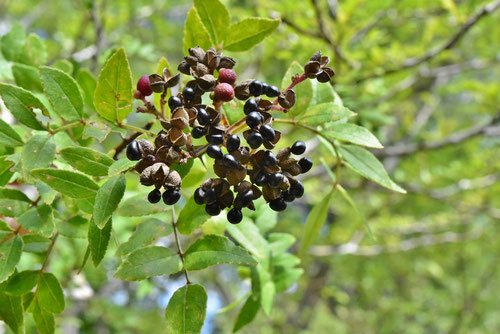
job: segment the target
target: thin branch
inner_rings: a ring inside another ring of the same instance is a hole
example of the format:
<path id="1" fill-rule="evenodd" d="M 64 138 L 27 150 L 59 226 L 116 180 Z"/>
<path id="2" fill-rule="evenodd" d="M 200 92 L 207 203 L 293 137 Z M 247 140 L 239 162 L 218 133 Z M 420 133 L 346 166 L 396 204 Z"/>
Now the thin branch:
<path id="1" fill-rule="evenodd" d="M 473 15 L 469 17 L 465 23 L 461 26 L 457 32 L 449 38 L 446 42 L 422 55 L 417 57 L 410 57 L 398 66 L 380 71 L 367 74 L 359 77 L 354 80 L 356 83 L 360 83 L 370 79 L 381 77 L 402 71 L 403 70 L 415 67 L 436 57 L 446 50 L 449 50 L 456 46 L 457 44 L 471 28 L 477 24 L 481 19 L 486 17 L 492 13 L 500 7 L 500 0 L 495 0 L 485 5 Z"/>
<path id="2" fill-rule="evenodd" d="M 484 134 L 488 132 L 489 128 L 500 122 L 500 111 L 489 121 L 484 124 L 480 124 L 453 134 L 445 138 L 431 142 L 413 143 L 402 143 L 387 147 L 376 152 L 377 157 L 405 156 L 421 151 L 426 151 L 440 149 L 449 146 L 456 145 Z"/>
<path id="3" fill-rule="evenodd" d="M 281 17 L 281 22 L 288 26 L 293 30 L 299 34 L 319 39 L 324 40 L 322 35 L 317 32 L 307 30 L 299 26 L 288 18 L 286 17 Z"/>
<path id="4" fill-rule="evenodd" d="M 104 32 L 103 23 L 99 17 L 97 6 L 97 0 L 93 0 L 90 11 L 90 17 L 94 28 L 95 50 L 94 54 L 92 56 L 92 61 L 91 68 L 94 73 L 97 70 L 98 64 L 98 59 L 103 46 L 104 46 Z"/>
<path id="5" fill-rule="evenodd" d="M 191 284 L 191 282 L 189 278 L 187 270 L 185 269 L 184 258 L 184 253 L 181 246 L 180 241 L 178 234 L 177 223 L 177 219 L 175 215 L 175 211 L 173 207 L 172 208 L 172 223 L 174 235 L 179 257 L 181 261 L 183 267 L 183 271 L 186 281 L 187 284 Z"/>
<path id="6" fill-rule="evenodd" d="M 47 267 L 49 263 L 50 257 L 51 254 L 57 239 L 59 235 L 58 231 L 52 238 L 44 261 L 40 270 L 40 273 L 44 272 L 44 271 Z"/>

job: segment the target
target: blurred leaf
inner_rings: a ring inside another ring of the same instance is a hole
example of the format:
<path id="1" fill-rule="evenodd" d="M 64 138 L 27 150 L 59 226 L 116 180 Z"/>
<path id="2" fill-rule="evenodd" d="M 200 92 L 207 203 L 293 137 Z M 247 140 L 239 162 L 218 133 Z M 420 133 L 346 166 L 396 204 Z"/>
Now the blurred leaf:
<path id="1" fill-rule="evenodd" d="M 37 120 L 33 109 L 40 109 L 43 113 L 47 114 L 48 112 L 46 108 L 38 98 L 28 91 L 22 88 L 7 84 L 0 83 L 0 95 L 8 109 L 19 122 L 35 130 L 43 130 L 44 128 L 42 124 Z"/>
<path id="2" fill-rule="evenodd" d="M 93 101 L 93 97 L 97 82 L 93 74 L 89 70 L 85 68 L 80 68 L 76 76 L 76 80 L 83 93 L 83 98 L 86 105 L 91 108 L 94 108 Z"/>
<path id="3" fill-rule="evenodd" d="M 253 321 L 257 314 L 260 308 L 260 301 L 254 298 L 254 296 L 250 295 L 241 309 L 236 320 L 235 324 L 233 328 L 233 332 L 236 332 L 245 326 Z"/>
<path id="4" fill-rule="evenodd" d="M 192 47 L 199 46 L 204 49 L 208 49 L 212 45 L 209 34 L 207 30 L 203 24 L 198 14 L 197 10 L 194 7 L 189 10 L 184 27 L 183 44 L 184 50 L 187 54 L 188 49 Z"/>
<path id="5" fill-rule="evenodd" d="M 38 278 L 39 274 L 39 271 L 22 271 L 11 276 L 7 283 L 6 288 L 6 293 L 18 296 L 23 295 L 29 292 L 34 288 L 37 283 Z"/>
<path id="6" fill-rule="evenodd" d="M 72 146 L 59 151 L 64 160 L 68 162 L 74 168 L 88 175 L 97 176 L 107 176 L 109 167 L 113 164 L 114 160 L 108 156 L 98 151 L 85 147 Z"/>
<path id="7" fill-rule="evenodd" d="M 22 253 L 23 247 L 23 242 L 20 236 L 16 234 L 16 235 L 9 236 L 5 237 L 0 244 L 0 282 L 4 281 L 13 273 L 15 268 L 19 261 Z"/>
<path id="8" fill-rule="evenodd" d="M 173 230 L 171 225 L 159 220 L 155 219 L 151 219 L 137 225 L 136 229 L 131 235 L 127 241 L 121 244 L 117 250 L 117 255 L 122 256 L 126 255 L 139 248 L 145 247 L 150 245 L 160 238 L 170 234 Z"/>
<path id="9" fill-rule="evenodd" d="M 340 124 L 327 124 L 322 131 L 324 136 L 331 140 L 336 139 L 341 141 L 345 141 L 351 143 L 362 146 L 374 148 L 383 148 L 382 144 L 379 141 L 369 130 L 363 127 L 354 124 L 348 123 L 344 123 Z"/>
<path id="10" fill-rule="evenodd" d="M 334 192 L 333 188 L 322 200 L 313 207 L 308 216 L 305 224 L 299 252 L 303 257 L 311 245 L 315 242 L 322 228 L 326 222 L 327 214 L 328 216 L 329 204 L 332 196 Z"/>
<path id="11" fill-rule="evenodd" d="M 337 105 L 332 102 L 317 104 L 306 109 L 306 111 L 298 116 L 296 120 L 301 124 L 309 126 L 313 126 L 324 125 L 329 122 L 332 122 L 351 117 L 355 115 L 355 114 L 347 108 Z"/>
<path id="12" fill-rule="evenodd" d="M 227 30 L 230 25 L 230 16 L 226 7 L 218 0 L 194 0 L 194 6 L 199 16 L 209 35 L 213 46 L 220 44 L 224 39 Z"/>
<path id="13" fill-rule="evenodd" d="M 26 40 L 25 49 L 26 54 L 34 65 L 41 65 L 47 62 L 48 55 L 46 46 L 44 41 L 37 34 L 31 33 Z"/>
<path id="14" fill-rule="evenodd" d="M 24 330 L 22 329 L 24 321 L 24 311 L 22 303 L 22 297 L 18 296 L 13 296 L 0 292 L 0 319 L 4 321 L 14 333 L 24 333 Z"/>
<path id="15" fill-rule="evenodd" d="M 29 91 L 33 91 L 42 92 L 43 90 L 42 84 L 40 79 L 40 75 L 37 68 L 32 66 L 27 65 L 18 63 L 14 63 L 12 66 L 12 73 L 14 77 L 16 84 L 21 87 Z"/>
<path id="16" fill-rule="evenodd" d="M 58 69 L 43 66 L 40 70 L 41 78 L 44 90 L 51 104 L 58 115 L 62 118 L 69 121 L 75 121 L 81 119 L 83 115 L 83 99 L 76 81 L 69 75 Z"/>
<path id="17" fill-rule="evenodd" d="M 60 284 L 58 280 L 52 273 L 41 273 L 38 282 L 38 286 L 36 292 L 36 297 L 38 301 L 41 308 L 48 312 L 53 313 L 60 313 L 65 309 L 65 304 L 64 295 Z"/>
<path id="18" fill-rule="evenodd" d="M 147 246 L 149 247 L 139 248 L 128 254 L 116 271 L 115 276 L 118 278 L 131 281 L 144 279 L 156 276 L 169 275 L 179 272 L 182 268 L 182 264 L 178 254 L 170 249 L 168 248 L 156 246 Z"/>
<path id="19" fill-rule="evenodd" d="M 306 80 L 298 85 L 293 89 L 298 97 L 295 104 L 285 116 L 288 118 L 292 118 L 297 116 L 302 113 L 307 109 L 311 102 L 313 97 L 313 88 L 310 80 Z M 287 71 L 283 78 L 281 85 L 281 89 L 284 90 L 292 83 L 293 77 L 297 75 L 301 75 L 304 71 L 302 66 L 298 62 L 294 61 L 290 66 Z"/>
<path id="20" fill-rule="evenodd" d="M 98 189 L 99 188 L 97 184 L 85 175 L 70 171 L 54 169 L 47 168 L 49 169 L 36 169 L 32 171 L 32 175 L 62 194 L 74 198 L 86 198 L 95 196 Z"/>
<path id="21" fill-rule="evenodd" d="M 34 169 L 39 168 L 44 168 L 49 166 L 52 162 L 55 156 L 56 150 L 56 146 L 52 136 L 39 135 L 35 135 L 30 138 L 24 147 L 22 153 L 22 164 L 24 170 L 28 173 Z"/>
<path id="22" fill-rule="evenodd" d="M 259 230 L 255 224 L 248 218 L 244 217 L 241 223 L 235 225 L 231 224 L 227 224 L 226 228 L 230 235 L 241 245 L 247 250 L 258 258 L 262 259 L 268 256 L 268 247 L 267 242 L 262 236 Z"/>
<path id="23" fill-rule="evenodd" d="M 207 305 L 207 296 L 204 288 L 197 284 L 188 284 L 178 290 L 174 293 L 167 306 L 165 313 L 167 323 L 168 333 L 175 334 L 193 334 L 200 333 L 205 318 Z"/>
<path id="24" fill-rule="evenodd" d="M 203 238 L 198 240 L 189 247 L 185 253 L 184 265 L 187 270 L 198 270 L 219 264 L 246 265 L 254 265 L 257 263 L 253 257 L 244 249 L 238 246 L 237 246 L 225 237 L 216 235 L 208 235 Z"/>
<path id="25" fill-rule="evenodd" d="M 22 146 L 24 144 L 21 138 L 17 132 L 7 123 L 4 121 L 0 119 L 0 145 L 2 145 L 10 147 Z"/>
<path id="26" fill-rule="evenodd" d="M 180 212 L 177 221 L 177 226 L 180 233 L 185 234 L 190 234 L 198 227 L 209 219 L 211 218 L 205 211 L 204 206 L 196 204 L 192 195 L 186 202 L 184 206 Z"/>
<path id="27" fill-rule="evenodd" d="M 112 221 L 110 218 L 106 225 L 101 229 L 91 220 L 89 225 L 88 236 L 89 246 L 92 259 L 95 266 L 98 266 L 104 257 L 105 253 L 106 253 L 110 238 L 112 227 Z"/>
<path id="28" fill-rule="evenodd" d="M 295 243 L 296 239 L 292 234 L 287 233 L 283 233 L 273 232 L 275 233 L 270 233 L 268 237 L 269 247 L 270 249 L 274 254 L 283 253 Z"/>
<path id="29" fill-rule="evenodd" d="M 40 304 L 37 300 L 34 305 L 33 312 L 33 317 L 37 329 L 40 334 L 51 334 L 55 332 L 55 323 L 54 316 L 52 313 L 45 311 L 41 306 L 40 308 Z"/>
<path id="30" fill-rule="evenodd" d="M 260 298 L 260 302 L 263 310 L 266 315 L 270 316 L 273 307 L 276 290 L 271 274 L 269 270 L 269 261 L 267 260 L 257 264 L 255 273 L 258 280 L 258 288 Z"/>
<path id="31" fill-rule="evenodd" d="M 31 64 L 31 61 L 27 53 L 25 48 L 25 44 L 26 36 L 25 31 L 21 24 L 17 23 L 13 24 L 9 32 L 2 36 L 0 45 L 2 53 L 6 60 L 14 62 L 22 63 L 27 64 Z"/>
<path id="32" fill-rule="evenodd" d="M 124 175 L 118 175 L 108 179 L 98 190 L 96 196 L 93 213 L 93 221 L 98 227 L 102 229 L 117 208 L 124 194 L 126 186 Z"/>
<path id="33" fill-rule="evenodd" d="M 276 20 L 264 18 L 252 17 L 254 18 L 247 18 L 237 23 L 230 26 L 224 42 L 224 49 L 231 51 L 244 51 L 251 48 L 260 42 L 269 35 L 279 26 L 280 20 L 276 19 Z"/>
<path id="34" fill-rule="evenodd" d="M 120 48 L 107 60 L 99 75 L 94 95 L 94 104 L 98 114 L 108 121 L 121 123 L 128 115 L 132 110 L 132 83 L 130 67 L 124 49 Z"/>
<path id="35" fill-rule="evenodd" d="M 344 145 L 339 148 L 340 152 L 348 167 L 354 171 L 367 178 L 389 189 L 402 193 L 406 193 L 406 191 L 391 180 L 380 161 L 370 152 L 363 148 L 351 145 Z"/>
<path id="36" fill-rule="evenodd" d="M 32 207 L 18 218 L 18 222 L 27 230 L 45 237 L 51 237 L 55 229 L 52 212 L 52 207 L 45 204 L 43 204 L 36 207 Z"/>

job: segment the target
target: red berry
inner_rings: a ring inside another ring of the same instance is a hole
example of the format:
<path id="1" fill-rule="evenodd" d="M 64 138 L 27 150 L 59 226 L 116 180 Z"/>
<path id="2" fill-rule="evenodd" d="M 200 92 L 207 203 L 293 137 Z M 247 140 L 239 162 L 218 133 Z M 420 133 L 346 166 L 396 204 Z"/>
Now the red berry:
<path id="1" fill-rule="evenodd" d="M 140 100 L 142 100 L 144 97 L 144 95 L 138 90 L 137 89 L 134 93 L 134 98 Z"/>
<path id="2" fill-rule="evenodd" d="M 232 86 L 230 84 L 226 83 L 220 83 L 215 87 L 214 94 L 215 100 L 223 101 L 226 102 L 231 101 L 234 97 L 234 90 Z"/>
<path id="3" fill-rule="evenodd" d="M 232 85 L 236 82 L 237 76 L 235 72 L 231 69 L 223 68 L 219 71 L 219 75 L 218 79 L 220 83 L 227 83 L 231 85 Z"/>
<path id="4" fill-rule="evenodd" d="M 153 91 L 152 90 L 150 86 L 150 82 L 149 77 L 148 75 L 144 75 L 142 76 L 141 76 L 137 83 L 137 89 L 142 95 L 147 96 L 151 95 Z"/>

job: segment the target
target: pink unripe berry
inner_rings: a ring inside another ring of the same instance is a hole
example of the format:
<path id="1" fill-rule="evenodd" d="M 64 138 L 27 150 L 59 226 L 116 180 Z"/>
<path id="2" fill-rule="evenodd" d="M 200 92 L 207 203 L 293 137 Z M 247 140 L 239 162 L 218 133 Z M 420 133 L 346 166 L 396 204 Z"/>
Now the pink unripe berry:
<path id="1" fill-rule="evenodd" d="M 140 100 L 141 100 L 145 97 L 144 96 L 139 90 L 135 90 L 134 93 L 134 95 L 133 95 L 135 99 Z"/>
<path id="2" fill-rule="evenodd" d="M 153 91 L 152 90 L 150 86 L 150 82 L 149 77 L 148 75 L 144 75 L 142 76 L 141 76 L 137 83 L 137 89 L 143 96 L 147 96 L 151 95 Z"/>
<path id="3" fill-rule="evenodd" d="M 223 68 L 219 71 L 219 75 L 218 80 L 220 83 L 227 83 L 231 85 L 232 85 L 236 82 L 237 76 L 235 72 L 231 69 Z"/>
<path id="4" fill-rule="evenodd" d="M 230 84 L 226 83 L 220 83 L 215 87 L 214 92 L 215 101 L 216 100 L 227 102 L 230 101 L 234 98 L 234 90 L 232 86 Z"/>

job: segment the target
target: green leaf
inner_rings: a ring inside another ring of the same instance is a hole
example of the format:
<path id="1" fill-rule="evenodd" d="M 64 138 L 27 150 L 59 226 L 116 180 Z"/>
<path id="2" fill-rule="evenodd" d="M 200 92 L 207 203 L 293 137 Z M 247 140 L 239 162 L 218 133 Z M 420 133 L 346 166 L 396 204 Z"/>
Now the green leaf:
<path id="1" fill-rule="evenodd" d="M 226 228 L 230 235 L 241 245 L 253 255 L 260 259 L 267 257 L 268 253 L 268 245 L 266 240 L 262 236 L 257 226 L 248 218 L 244 217 L 243 221 L 236 225 L 228 224 Z"/>
<path id="2" fill-rule="evenodd" d="M 97 192 L 93 212 L 93 218 L 94 222 L 99 228 L 103 228 L 114 212 L 117 208 L 125 192 L 126 184 L 124 175 L 117 175 L 107 180 L 100 188 Z"/>
<path id="3" fill-rule="evenodd" d="M 75 121 L 81 119 L 83 115 L 83 99 L 76 81 L 70 76 L 61 70 L 45 66 L 40 69 L 42 85 L 47 96 L 56 113 L 64 119 L 70 121 Z"/>
<path id="4" fill-rule="evenodd" d="M 213 46 L 217 45 L 223 41 L 226 33 L 226 31 L 230 24 L 230 16 L 228 11 L 226 7 L 218 0 L 194 0 L 194 5 L 203 24 L 206 28 L 210 37 Z"/>
<path id="5" fill-rule="evenodd" d="M 354 124 L 348 123 L 341 123 L 337 124 L 327 124 L 322 131 L 324 136 L 331 140 L 336 139 L 341 141 L 345 141 L 351 143 L 362 146 L 374 148 L 383 148 L 382 144 L 378 140 L 369 130 L 363 127 Z"/>
<path id="6" fill-rule="evenodd" d="M 74 198 L 86 198 L 95 196 L 96 193 L 99 187 L 96 183 L 86 176 L 82 174 L 70 171 L 46 168 L 48 169 L 36 169 L 32 171 L 32 175 L 62 194 Z"/>
<path id="7" fill-rule="evenodd" d="M 303 235 L 299 252 L 302 257 L 312 244 L 315 242 L 322 228 L 326 222 L 329 206 L 330 201 L 333 195 L 335 187 L 322 200 L 313 207 L 308 216 L 304 228 Z"/>
<path id="8" fill-rule="evenodd" d="M 121 123 L 128 115 L 132 110 L 132 84 L 131 73 L 129 65 L 124 49 L 120 48 L 107 60 L 99 75 L 94 95 L 94 104 L 97 112 L 100 116 L 109 121 Z"/>
<path id="9" fill-rule="evenodd" d="M 137 164 L 137 161 L 132 161 L 127 158 L 123 158 L 113 162 L 109 167 L 108 174 L 110 176 L 118 175 L 131 169 Z"/>
<path id="10" fill-rule="evenodd" d="M 23 247 L 23 242 L 20 236 L 16 234 L 10 237 L 4 238 L 0 244 L 0 282 L 4 281 L 13 273 L 15 268 L 19 261 L 22 253 Z"/>
<path id="11" fill-rule="evenodd" d="M 93 101 L 93 97 L 97 82 L 93 74 L 89 70 L 85 68 L 80 68 L 76 76 L 76 80 L 83 93 L 84 102 L 86 106 L 94 108 Z"/>
<path id="12" fill-rule="evenodd" d="M 40 334 L 53 334 L 55 331 L 55 320 L 53 314 L 44 310 L 40 305 L 39 301 L 35 301 L 33 309 L 33 316 L 35 323 L 37 329 Z"/>
<path id="13" fill-rule="evenodd" d="M 293 89 L 296 93 L 297 99 L 296 103 L 284 117 L 291 118 L 295 117 L 305 111 L 308 107 L 313 97 L 313 89 L 312 85 L 311 80 L 307 79 Z M 282 90 L 286 89 L 291 83 L 293 77 L 297 75 L 301 75 L 304 71 L 302 66 L 298 62 L 294 61 L 290 66 L 287 71 L 283 79 L 281 84 Z"/>
<path id="14" fill-rule="evenodd" d="M 166 224 L 162 221 L 156 219 L 152 219 L 137 225 L 136 229 L 127 241 L 123 243 L 118 247 L 117 254 L 118 256 L 122 256 L 126 255 L 139 248 L 145 247 L 150 245 L 160 238 L 170 234 L 173 230 L 171 224 Z"/>
<path id="15" fill-rule="evenodd" d="M 21 146 L 24 144 L 21 138 L 17 132 L 7 123 L 4 121 L 0 119 L 0 145 L 11 147 Z"/>
<path id="16" fill-rule="evenodd" d="M 22 238 L 24 245 L 23 250 L 24 252 L 39 253 L 45 253 L 48 249 L 51 241 L 47 238 L 39 235 L 35 235 L 29 234 L 28 235 L 24 235 Z"/>
<path id="17" fill-rule="evenodd" d="M 205 211 L 203 206 L 196 204 L 193 196 L 188 199 L 182 210 L 180 211 L 177 222 L 178 229 L 180 233 L 185 234 L 190 234 L 198 227 L 211 218 Z"/>
<path id="18" fill-rule="evenodd" d="M 261 306 L 266 315 L 270 316 L 274 302 L 274 297 L 276 292 L 276 288 L 271 275 L 269 268 L 269 261 L 267 260 L 260 263 L 255 267 L 254 276 L 252 282 L 252 286 L 255 279 L 258 279 L 257 287 L 259 292 Z"/>
<path id="19" fill-rule="evenodd" d="M 292 234 L 286 233 L 280 233 L 274 232 L 276 233 L 271 233 L 268 235 L 269 247 L 273 254 L 283 253 L 295 243 L 296 239 Z"/>
<path id="20" fill-rule="evenodd" d="M 0 215 L 4 215 L 10 217 L 14 217 L 21 214 L 27 210 L 28 206 L 31 202 L 29 198 L 25 194 L 19 190 L 15 189 L 4 188 L 0 187 Z"/>
<path id="21" fill-rule="evenodd" d="M 138 249 L 130 253 L 118 268 L 115 274 L 117 278 L 131 281 L 140 280 L 156 276 L 169 275 L 178 272 L 182 269 L 182 264 L 178 254 L 168 248 L 156 246 L 150 246 Z"/>
<path id="22" fill-rule="evenodd" d="M 45 129 L 41 123 L 37 120 L 33 109 L 40 109 L 44 115 L 48 113 L 47 109 L 37 97 L 28 91 L 22 88 L 8 84 L 0 83 L 0 94 L 7 108 L 19 122 L 35 130 L 43 130 Z"/>
<path id="23" fill-rule="evenodd" d="M 126 217 L 140 217 L 166 211 L 165 205 L 162 203 L 153 204 L 147 201 L 147 194 L 141 193 L 132 196 L 121 202 L 120 206 L 117 212 L 118 215 Z"/>
<path id="24" fill-rule="evenodd" d="M 336 121 L 354 116 L 355 114 L 347 108 L 336 104 L 332 102 L 317 104 L 311 107 L 307 108 L 305 112 L 301 114 L 297 117 L 297 121 L 301 124 L 309 126 L 314 126 L 323 125 L 327 123 Z"/>
<path id="25" fill-rule="evenodd" d="M 30 138 L 26 144 L 23 149 L 21 158 L 22 162 L 23 170 L 29 173 L 31 170 L 38 168 L 44 168 L 49 166 L 52 162 L 55 156 L 56 148 L 54 141 L 52 136 L 40 135 L 35 135 Z"/>
<path id="26" fill-rule="evenodd" d="M 337 184 L 336 187 L 337 189 L 341 195 L 348 203 L 353 209 L 354 211 L 363 222 L 370 238 L 374 240 L 376 240 L 376 239 L 369 225 L 367 220 L 363 214 L 364 213 L 360 212 L 357 206 L 354 201 L 346 190 L 339 184 Z"/>
<path id="27" fill-rule="evenodd" d="M 279 26 L 280 20 L 276 19 L 272 19 L 253 17 L 251 18 L 247 18 L 235 24 L 231 25 L 226 36 L 224 44 L 224 49 L 231 51 L 246 51 L 262 41 L 262 40 L 269 35 Z"/>
<path id="28" fill-rule="evenodd" d="M 60 313 L 64 310 L 65 306 L 65 302 L 64 298 L 63 291 L 59 282 L 55 276 L 51 273 L 47 273 L 43 272 L 40 276 L 36 293 L 36 297 L 38 301 L 40 306 L 46 311 L 52 313 Z"/>
<path id="29" fill-rule="evenodd" d="M 29 91 L 33 91 L 42 92 L 43 90 L 42 84 L 40 79 L 40 75 L 37 68 L 32 66 L 27 65 L 18 63 L 14 63 L 12 66 L 12 73 L 14 77 L 16 84 L 21 87 Z"/>
<path id="30" fill-rule="evenodd" d="M 21 296 L 13 296 L 5 294 L 0 292 L 0 319 L 4 321 L 10 328 L 14 333 L 24 333 L 24 330 L 22 330 L 24 319 L 24 311 Z"/>
<path id="31" fill-rule="evenodd" d="M 384 187 L 402 193 L 406 193 L 406 191 L 390 179 L 382 164 L 372 153 L 361 147 L 350 145 L 342 145 L 339 149 L 342 156 L 346 164 L 349 168 L 370 180 L 374 181 Z"/>
<path id="32" fill-rule="evenodd" d="M 21 24 L 17 23 L 12 26 L 10 31 L 1 38 L 1 42 L 0 44 L 2 53 L 5 59 L 13 62 L 17 62 L 26 64 L 30 64 L 31 61 L 27 53 L 25 48 L 26 36 L 25 31 Z"/>
<path id="33" fill-rule="evenodd" d="M 6 293 L 12 295 L 16 295 L 18 296 L 23 295 L 29 292 L 34 288 L 37 283 L 38 278 L 39 274 L 39 271 L 22 271 L 11 276 L 7 283 L 6 288 Z"/>
<path id="34" fill-rule="evenodd" d="M 260 299 L 255 299 L 253 295 L 250 295 L 241 309 L 236 320 L 235 324 L 233 328 L 233 332 L 236 332 L 245 326 L 253 321 L 257 314 L 260 308 Z"/>
<path id="35" fill-rule="evenodd" d="M 174 293 L 167 306 L 165 313 L 168 331 L 169 334 L 193 334 L 200 333 L 202 328 L 206 313 L 207 301 L 207 295 L 204 288 L 197 284 L 188 284 L 178 290 Z"/>
<path id="36" fill-rule="evenodd" d="M 195 8 L 193 6 L 188 12 L 184 27 L 183 36 L 183 44 L 184 50 L 187 54 L 188 49 L 192 47 L 199 46 L 204 49 L 208 49 L 212 45 L 209 34 L 207 30 L 203 24 Z"/>
<path id="37" fill-rule="evenodd" d="M 52 209 L 49 205 L 44 204 L 36 207 L 31 208 L 20 216 L 18 219 L 18 221 L 25 229 L 37 234 L 47 237 L 51 237 L 54 231 L 54 225 Z"/>
<path id="38" fill-rule="evenodd" d="M 91 254 L 92 260 L 95 266 L 98 266 L 104 257 L 105 253 L 106 253 L 110 238 L 112 227 L 112 220 L 110 219 L 105 226 L 101 229 L 92 221 L 90 221 L 88 235 L 89 246 Z"/>
<path id="39" fill-rule="evenodd" d="M 26 41 L 25 47 L 25 51 L 27 55 L 31 61 L 33 65 L 37 65 L 38 66 L 46 63 L 48 56 L 47 49 L 44 41 L 36 33 L 30 33 Z"/>
<path id="40" fill-rule="evenodd" d="M 255 265 L 257 262 L 246 250 L 236 245 L 225 237 L 216 235 L 208 235 L 203 238 L 198 240 L 189 247 L 185 254 L 184 265 L 187 270 L 198 270 L 206 268 L 210 266 L 221 264 L 246 265 Z"/>
<path id="41" fill-rule="evenodd" d="M 107 176 L 109 167 L 113 164 L 114 160 L 105 154 L 89 148 L 85 147 L 76 147 L 68 147 L 60 151 L 60 153 L 64 160 L 68 162 L 71 166 L 80 171 L 88 175 L 97 176 Z"/>

